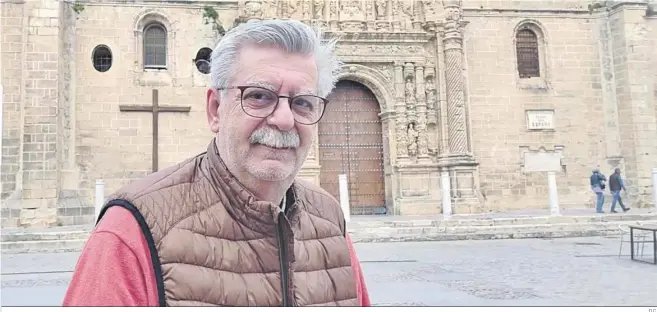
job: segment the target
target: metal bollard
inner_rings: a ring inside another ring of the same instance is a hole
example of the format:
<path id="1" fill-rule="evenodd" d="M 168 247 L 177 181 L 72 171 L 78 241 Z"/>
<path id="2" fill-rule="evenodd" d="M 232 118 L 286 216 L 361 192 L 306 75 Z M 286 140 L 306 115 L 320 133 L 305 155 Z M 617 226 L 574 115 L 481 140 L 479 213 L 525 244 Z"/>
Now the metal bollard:
<path id="1" fill-rule="evenodd" d="M 103 207 L 105 199 L 104 196 L 104 181 L 101 179 L 97 179 L 95 185 L 95 219 L 97 220 Z"/>

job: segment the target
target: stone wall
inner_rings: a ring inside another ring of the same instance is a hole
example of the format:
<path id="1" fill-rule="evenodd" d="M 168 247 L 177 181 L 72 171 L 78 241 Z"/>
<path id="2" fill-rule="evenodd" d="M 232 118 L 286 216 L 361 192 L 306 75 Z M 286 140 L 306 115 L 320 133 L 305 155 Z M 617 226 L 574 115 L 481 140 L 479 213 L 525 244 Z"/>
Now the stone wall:
<path id="1" fill-rule="evenodd" d="M 635 206 L 644 207 L 650 206 L 651 186 L 651 168 L 657 167 L 657 116 L 654 108 L 657 104 L 654 97 L 653 85 L 654 74 L 657 68 L 652 66 L 657 55 L 654 49 L 654 30 L 650 27 L 656 24 L 654 18 L 646 19 L 646 4 L 640 4 L 630 5 L 613 7 L 610 13 L 610 22 L 614 35 L 612 39 L 614 50 L 614 64 L 615 68 L 619 122 L 626 175 L 630 190 L 635 200 Z"/>
<path id="2" fill-rule="evenodd" d="M 438 171 L 450 171 L 456 213 L 547 207 L 547 178 L 545 172 L 530 172 L 526 154 L 559 157 L 557 177 L 562 207 L 585 207 L 593 203 L 587 180 L 592 168 L 599 167 L 607 174 L 615 167 L 622 167 L 636 207 L 650 204 L 650 167 L 657 167 L 657 39 L 651 35 L 657 28 L 655 15 L 646 17 L 647 4 L 620 1 L 589 10 L 590 0 L 528 1 L 423 1 L 417 6 L 391 0 L 384 6 L 372 1 L 344 4 L 342 12 L 336 0 L 317 5 L 302 0 L 302 6 L 257 7 L 252 0 L 247 8 L 245 1 L 147 2 L 84 2 L 75 11 L 72 2 L 12 0 L 2 2 L 2 50 L 3 118 L 2 175 L 3 225 L 91 223 L 94 180 L 104 179 L 107 193 L 151 172 L 152 116 L 147 112 L 120 112 L 120 105 L 152 105 L 152 89 L 159 89 L 159 105 L 190 106 L 190 112 L 161 112 L 159 119 L 159 169 L 203 152 L 212 136 L 205 123 L 205 92 L 210 78 L 198 71 L 193 61 L 199 48 L 213 48 L 220 36 L 203 18 L 204 5 L 212 5 L 224 27 L 229 29 L 238 14 L 259 14 L 263 19 L 278 16 L 317 20 L 330 31 L 347 34 L 337 51 L 347 63 L 340 77 L 359 81 L 370 87 L 382 106 L 383 127 L 386 132 L 386 198 L 393 213 L 440 213 Z M 520 79 L 517 69 L 515 32 L 526 25 L 539 36 L 540 78 Z M 167 69 L 143 70 L 143 28 L 154 20 L 167 27 Z M 528 130 L 526 110 L 554 110 L 554 129 Z M 417 119 L 418 130 L 426 132 L 416 156 L 408 155 L 406 137 L 408 118 L 427 115 Z M 112 50 L 112 67 L 101 73 L 93 67 L 92 52 L 101 44 Z M 315 157 L 310 160 L 303 177 L 316 180 L 320 163 Z M 430 85 L 436 94 L 424 93 Z"/>
<path id="3" fill-rule="evenodd" d="M 86 5 L 77 22 L 76 80 L 77 120 L 77 142 L 76 161 L 80 171 L 80 187 L 87 198 L 92 198 L 95 179 L 104 179 L 107 194 L 135 179 L 149 174 L 151 169 L 152 115 L 147 112 L 119 112 L 119 105 L 152 105 L 152 89 L 159 89 L 159 105 L 190 106 L 190 113 L 166 112 L 159 115 L 159 168 L 164 168 L 204 151 L 212 135 L 206 125 L 205 102 L 205 90 L 210 77 L 200 73 L 192 62 L 198 50 L 204 47 L 214 48 L 218 38 L 209 25 L 204 24 L 202 7 L 160 3 L 148 6 Z M 167 29 L 169 42 L 168 69 L 160 71 L 144 71 L 142 65 L 141 32 L 146 23 L 154 20 L 160 21 Z M 99 72 L 94 69 L 91 58 L 94 48 L 102 44 L 110 48 L 114 57 L 112 67 L 106 72 Z M 217 7 L 223 25 L 231 25 L 234 18 L 235 7 Z"/>
<path id="4" fill-rule="evenodd" d="M 58 176 L 56 150 L 57 136 L 58 68 L 59 18 L 59 3 L 55 1 L 17 3 L 4 3 L 3 2 L 3 35 L 9 35 L 8 51 L 16 51 L 12 53 L 5 53 L 3 44 L 3 63 L 7 63 L 6 56 L 15 62 L 7 68 L 14 70 L 16 76 L 7 77 L 15 83 L 14 90 L 9 91 L 11 98 L 6 109 L 10 111 L 4 117 L 9 123 L 7 146 L 3 146 L 3 157 L 9 157 L 13 162 L 6 173 L 14 176 L 3 176 L 3 187 L 8 186 L 11 190 L 3 191 L 3 199 L 9 199 L 3 208 L 8 210 L 20 209 L 21 222 L 28 224 L 52 224 L 56 222 L 54 209 L 57 196 Z M 23 140 L 22 146 L 17 147 L 10 137 L 17 135 Z M 21 190 L 23 194 L 9 194 L 16 190 Z M 12 106 L 17 101 L 23 104 L 18 107 Z M 6 26 L 9 33 L 4 32 Z M 8 162 L 3 160 L 3 166 Z M 18 183 L 12 184 L 12 179 Z"/>
<path id="5" fill-rule="evenodd" d="M 1 199 L 15 198 L 20 199 L 20 194 L 16 194 L 17 184 L 21 182 L 17 177 L 21 163 L 21 158 L 22 108 L 21 104 L 24 90 L 21 86 L 24 77 L 22 68 L 23 64 L 24 52 L 26 48 L 26 35 L 23 31 L 24 13 L 26 6 L 23 1 L 3 1 L 0 5 L 0 13 L 2 17 L 0 26 L 1 42 L 1 81 L 3 89 L 2 108 L 3 112 L 2 133 L 2 167 L 0 167 Z M 3 227 L 7 224 L 16 224 L 20 211 L 18 205 L 11 207 L 2 205 L 2 213 Z"/>
<path id="6" fill-rule="evenodd" d="M 654 50 L 649 52 L 652 42 L 637 36 L 650 27 L 645 17 L 645 6 L 619 6 L 605 11 L 589 13 L 587 9 L 564 2 L 564 6 L 539 11 L 518 13 L 499 7 L 501 14 L 485 8 L 466 10 L 465 18 L 469 23 L 466 28 L 466 46 L 470 120 L 475 158 L 480 162 L 481 191 L 488 209 L 496 211 L 509 209 L 542 208 L 547 207 L 547 178 L 544 172 L 524 172 L 523 152 L 551 152 L 562 155 L 561 173 L 557 175 L 560 201 L 563 207 L 586 207 L 593 204 L 587 179 L 592 169 L 598 167 L 607 175 L 616 167 L 622 167 L 631 189 L 633 204 L 644 207 L 649 199 L 649 180 L 650 166 L 656 166 L 655 114 L 644 109 L 654 110 L 655 104 L 647 94 L 656 71 Z M 538 34 L 541 63 L 541 79 L 520 79 L 517 70 L 515 31 L 522 24 L 528 24 Z M 554 110 L 554 130 L 528 131 L 526 109 Z"/>

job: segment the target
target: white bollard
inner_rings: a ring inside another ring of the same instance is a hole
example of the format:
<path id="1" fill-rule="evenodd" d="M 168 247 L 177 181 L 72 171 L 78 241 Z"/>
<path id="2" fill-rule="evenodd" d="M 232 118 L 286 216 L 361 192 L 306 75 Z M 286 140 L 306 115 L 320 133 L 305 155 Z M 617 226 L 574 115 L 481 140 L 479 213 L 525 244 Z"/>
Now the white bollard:
<path id="1" fill-rule="evenodd" d="M 452 215 L 451 197 L 450 178 L 448 170 L 441 172 L 441 200 L 443 216 L 446 219 L 450 219 Z"/>
<path id="2" fill-rule="evenodd" d="M 98 179 L 97 181 L 96 179 L 95 190 L 95 219 L 97 220 L 103 207 L 105 199 L 104 196 L 104 181 L 100 179 Z"/>
<path id="3" fill-rule="evenodd" d="M 341 174 L 338 176 L 339 180 L 340 203 L 346 223 L 350 221 L 350 214 L 349 193 L 348 182 L 346 174 Z"/>
<path id="4" fill-rule="evenodd" d="M 550 171 L 547 173 L 548 179 L 548 192 L 550 212 L 552 216 L 557 216 L 561 215 L 558 197 L 558 191 L 556 179 L 556 174 L 554 171 Z"/>
<path id="5" fill-rule="evenodd" d="M 657 168 L 652 168 L 652 174 L 653 194 L 653 203 L 654 209 L 657 213 Z"/>

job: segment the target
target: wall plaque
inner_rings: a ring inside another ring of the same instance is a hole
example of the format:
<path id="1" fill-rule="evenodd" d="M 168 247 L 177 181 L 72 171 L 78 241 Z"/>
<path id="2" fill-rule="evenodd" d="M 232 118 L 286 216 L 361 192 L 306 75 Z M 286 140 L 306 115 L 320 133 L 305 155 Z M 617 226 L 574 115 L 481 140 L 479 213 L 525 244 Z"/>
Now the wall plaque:
<path id="1" fill-rule="evenodd" d="M 527 122 L 527 130 L 554 130 L 554 110 L 526 110 Z"/>

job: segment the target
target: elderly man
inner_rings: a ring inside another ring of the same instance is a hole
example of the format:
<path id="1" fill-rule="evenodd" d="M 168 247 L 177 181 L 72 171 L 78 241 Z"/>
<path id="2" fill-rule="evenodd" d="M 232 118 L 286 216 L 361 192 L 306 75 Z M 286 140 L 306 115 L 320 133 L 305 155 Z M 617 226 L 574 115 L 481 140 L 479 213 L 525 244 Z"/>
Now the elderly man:
<path id="1" fill-rule="evenodd" d="M 295 178 L 306 158 L 327 103 L 326 97 L 335 85 L 335 73 L 340 65 L 333 53 L 335 41 L 324 41 L 319 33 L 299 21 L 278 21 L 247 22 L 228 32 L 213 51 L 211 69 L 212 87 L 208 89 L 206 110 L 209 127 L 216 135 L 204 153 L 128 185 L 110 197 L 100 220 L 81 254 L 64 302 L 68 306 L 301 306 L 313 305 L 368 306 L 369 301 L 360 265 L 346 231 L 344 217 L 337 201 L 321 188 Z"/>

